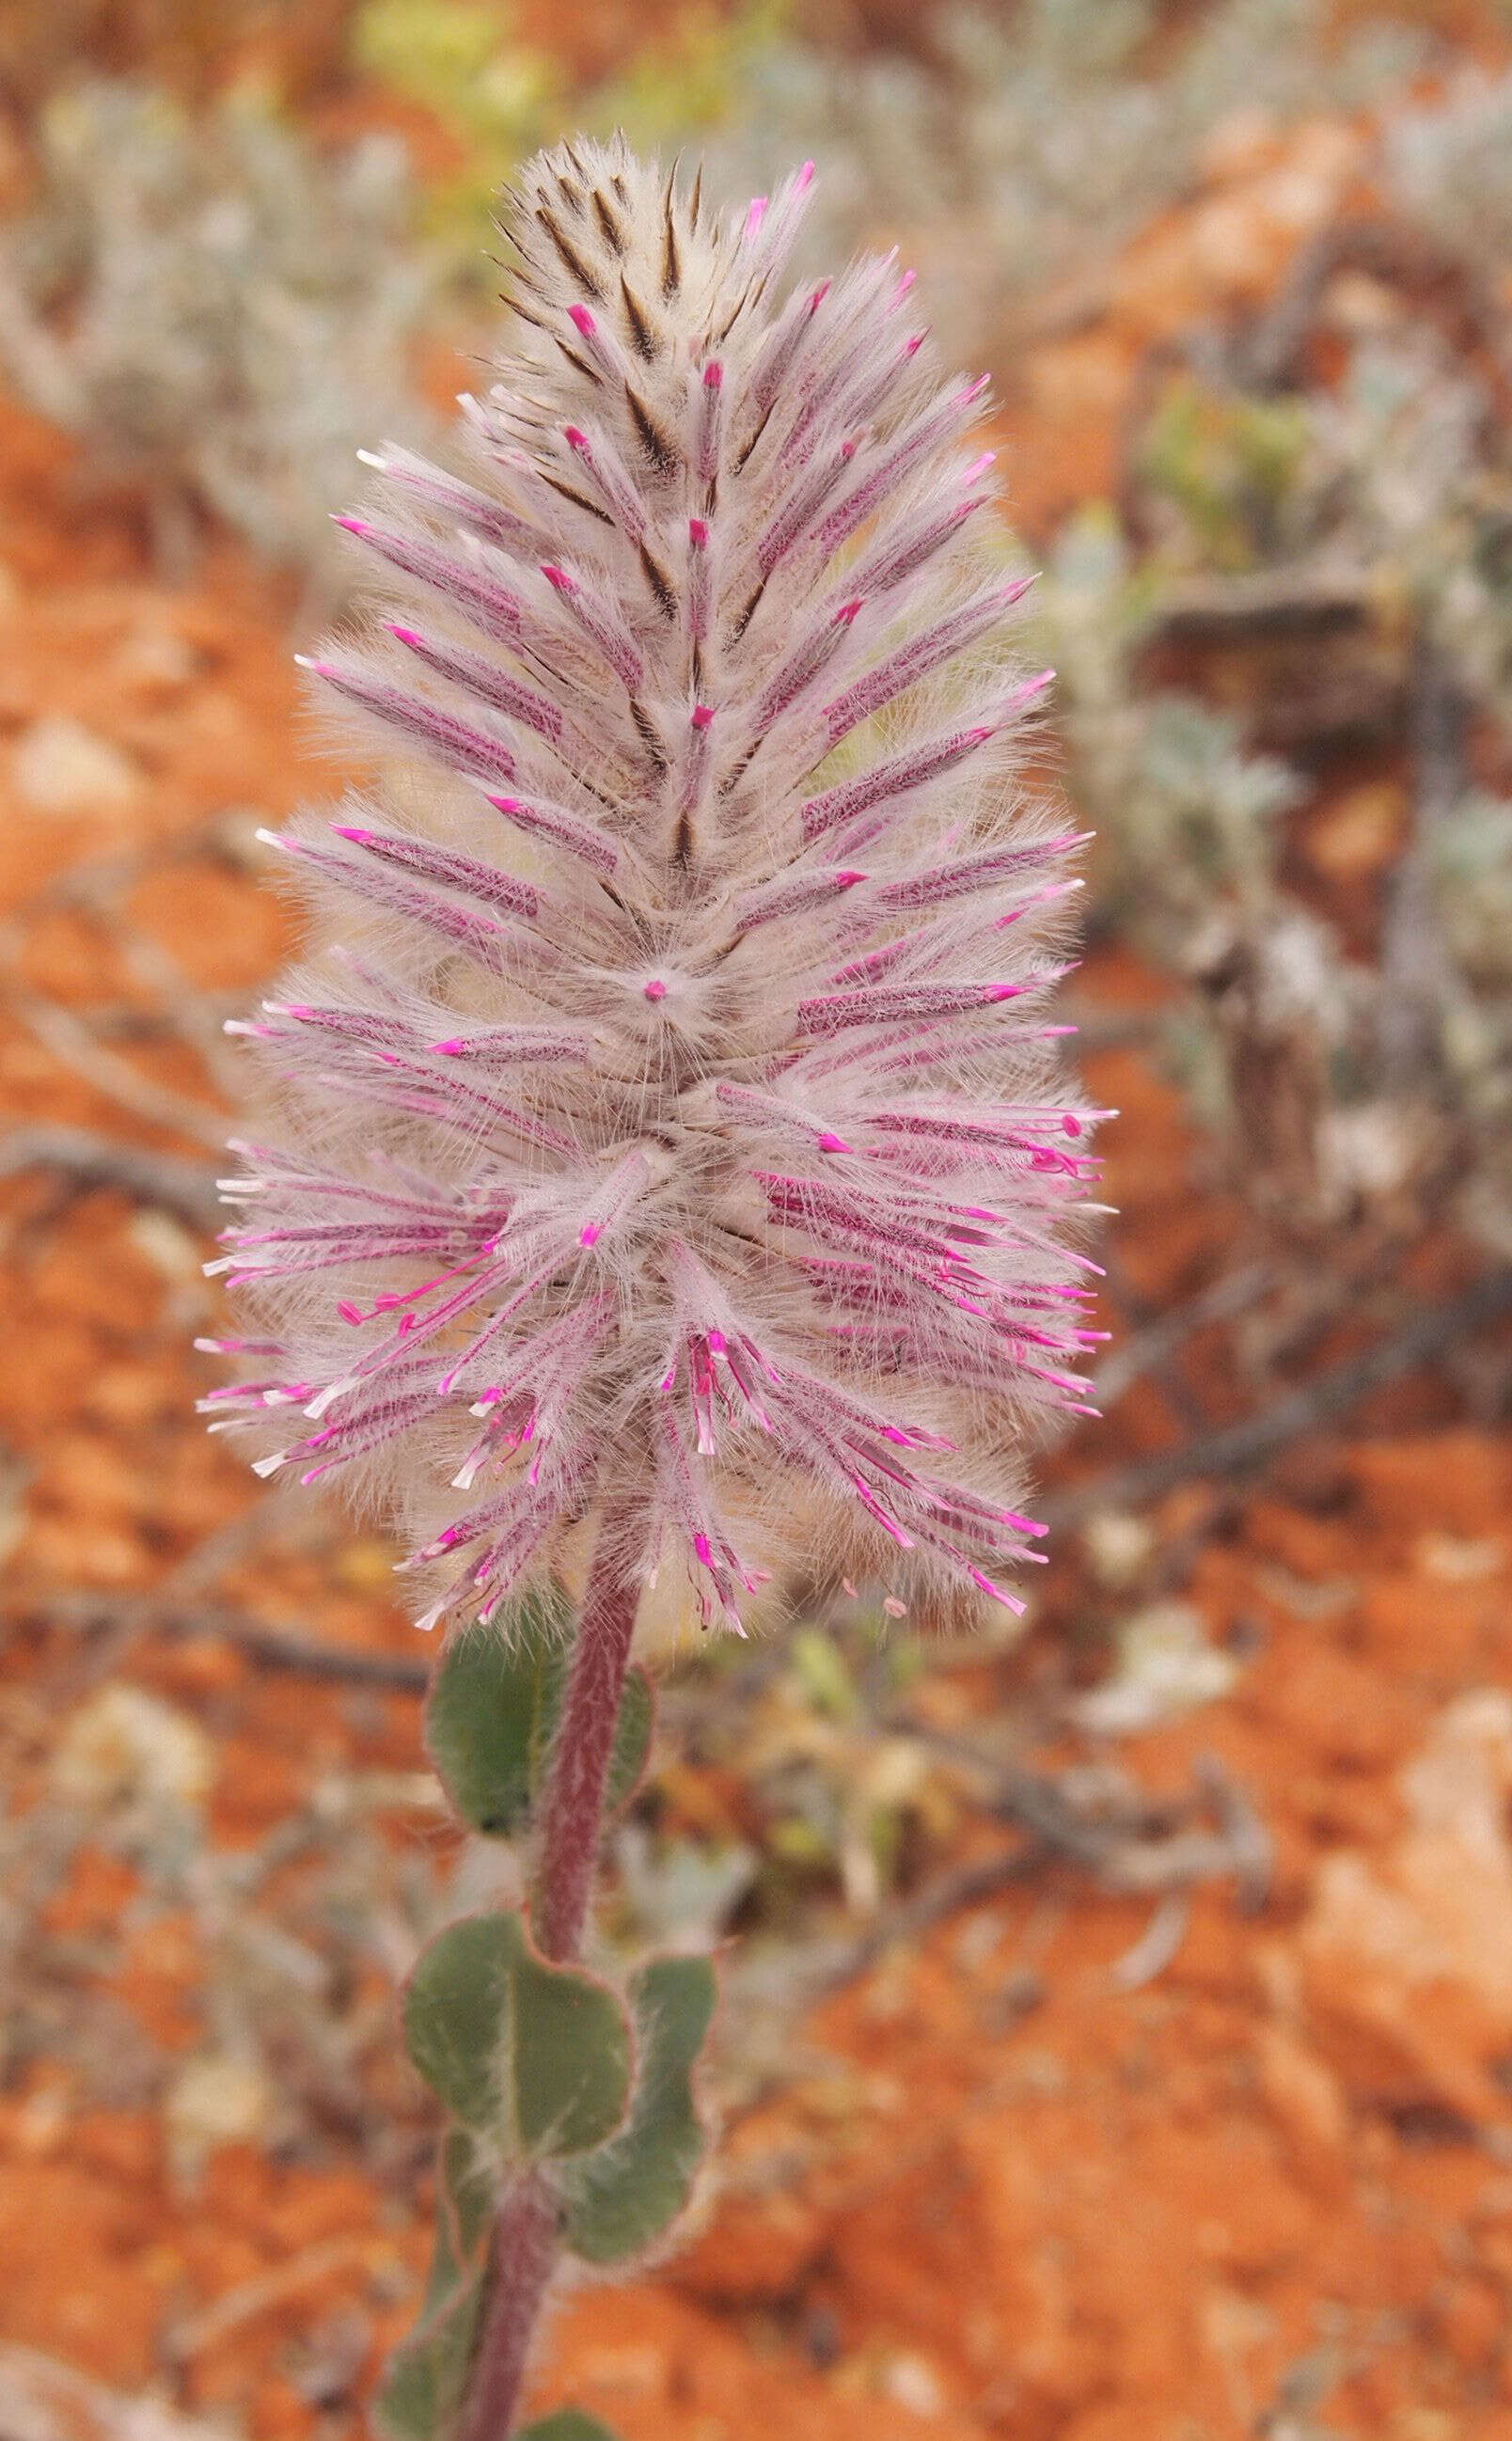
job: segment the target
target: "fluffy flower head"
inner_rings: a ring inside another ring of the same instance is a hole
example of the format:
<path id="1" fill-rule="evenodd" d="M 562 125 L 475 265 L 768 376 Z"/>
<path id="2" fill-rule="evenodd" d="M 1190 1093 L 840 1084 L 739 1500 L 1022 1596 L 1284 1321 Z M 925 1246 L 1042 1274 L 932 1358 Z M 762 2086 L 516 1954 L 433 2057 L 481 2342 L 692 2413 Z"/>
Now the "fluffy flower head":
<path id="1" fill-rule="evenodd" d="M 801 1520 L 828 1561 L 1016 1600 L 1005 1582 L 1041 1530 L 1013 1505 L 1036 1411 L 1077 1406 L 1089 1259 L 1066 1247 L 1064 1219 L 1087 1197 L 1089 1112 L 1067 1096 L 1047 1019 L 1074 838 L 1018 801 L 1015 733 L 1043 684 L 1011 659 L 1016 580 L 995 537 L 979 382 L 941 375 L 892 259 L 782 294 L 810 172 L 729 218 L 622 149 L 575 145 L 540 157 L 511 200 L 517 319 L 496 388 L 466 408 L 459 472 L 387 448 L 352 533 L 372 556 L 387 612 L 308 664 L 360 729 L 378 771 L 373 794 L 275 840 L 314 914 L 310 961 L 244 1025 L 270 1074 L 262 1135 L 226 1193 L 243 1208 L 223 1261 L 254 1336 L 217 1344 L 252 1361 L 210 1405 L 264 1437 L 260 1471 L 336 1477 L 406 1533 L 436 1619 L 490 1616 L 590 1510 L 615 1516 L 639 1571 L 686 1570 L 706 1619 L 738 1620 Z"/>

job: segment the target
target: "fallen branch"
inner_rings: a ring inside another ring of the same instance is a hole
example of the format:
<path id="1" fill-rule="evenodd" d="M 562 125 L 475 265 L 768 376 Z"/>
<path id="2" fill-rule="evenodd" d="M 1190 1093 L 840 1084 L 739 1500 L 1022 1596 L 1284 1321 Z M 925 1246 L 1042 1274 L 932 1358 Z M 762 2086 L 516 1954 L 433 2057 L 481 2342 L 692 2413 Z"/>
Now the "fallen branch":
<path id="1" fill-rule="evenodd" d="M 1221 1278 L 1179 1306 L 1171 1308 L 1125 1337 L 1097 1370 L 1092 1390 L 1097 1406 L 1104 1411 L 1115 1403 L 1138 1379 L 1165 1364 L 1186 1339 L 1213 1324 L 1233 1320 L 1267 1293 L 1274 1280 L 1270 1268 L 1256 1261 Z"/>
<path id="2" fill-rule="evenodd" d="M 1161 1893 L 1147 1926 L 1128 1950 L 1109 1969 L 1109 1980 L 1118 1991 L 1127 1993 L 1142 1989 L 1159 1979 L 1179 1954 L 1190 1922 L 1191 1907 L 1190 1891 L 1182 1888 Z"/>
<path id="3" fill-rule="evenodd" d="M 1367 623 L 1371 606 L 1370 589 L 1363 573 L 1300 565 L 1171 582 L 1151 606 L 1144 626 L 1145 636 L 1172 642 L 1204 642 L 1264 634 L 1316 635 L 1360 627 Z"/>
<path id="4" fill-rule="evenodd" d="M 1270 304 L 1236 340 L 1230 353 L 1230 375 L 1241 388 L 1274 395 L 1296 382 L 1305 344 L 1332 281 L 1343 270 L 1359 271 L 1394 287 L 1453 297 L 1505 382 L 1512 382 L 1512 347 L 1503 302 L 1487 266 L 1469 262 L 1392 212 L 1333 222 L 1300 250 Z"/>
<path id="5" fill-rule="evenodd" d="M 373 2240 L 365 2232 L 316 2241 L 284 2262 L 242 2282 L 170 2328 L 167 2338 L 168 2352 L 178 2363 L 186 2363 L 245 2324 L 279 2307 L 309 2287 L 327 2281 L 333 2272 L 366 2271 L 373 2251 Z"/>
<path id="6" fill-rule="evenodd" d="M 151 1123 L 197 1140 L 218 1152 L 225 1144 L 225 1122 L 214 1107 L 141 1074 L 129 1061 L 99 1041 L 92 1030 L 74 1012 L 37 994 L 18 989 L 9 996 L 16 1016 L 53 1057 L 75 1072 L 99 1094 Z"/>
<path id="7" fill-rule="evenodd" d="M 1201 1758 L 1194 1764 L 1192 1795 L 1179 1800 L 1154 1799 L 1120 1774 L 1041 1774 L 999 1763 L 963 1740 L 927 1732 L 927 1742 L 980 1767 L 992 1781 L 991 1809 L 1028 1834 L 1022 1844 L 944 1872 L 918 1891 L 884 1908 L 853 1943 L 823 1957 L 815 1967 L 818 1990 L 833 1990 L 865 1973 L 891 1947 L 916 1939 L 938 1923 L 1059 1863 L 1074 1865 L 1108 1895 L 1153 1897 L 1160 1903 L 1151 1926 L 1113 1972 L 1125 1989 L 1154 1978 L 1179 1947 L 1189 1892 L 1203 1883 L 1232 1877 L 1239 1907 L 1251 1911 L 1263 1901 L 1271 1865 L 1270 1840 L 1248 1798 L 1215 1758 Z"/>
<path id="8" fill-rule="evenodd" d="M 63 1592 L 10 1600 L 5 1607 L 12 1619 L 30 1618 L 71 1627 L 86 1634 L 111 1631 L 148 1632 L 174 1641 L 208 1636 L 228 1642 L 260 1665 L 328 1681 L 422 1695 L 429 1684 L 430 1664 L 422 1657 L 316 1643 L 295 1629 L 263 1622 L 232 1607 L 193 1602 L 180 1604 L 152 1593 L 124 1597 L 81 1592 Z"/>
<path id="9" fill-rule="evenodd" d="M 113 1187 L 138 1202 L 171 1211 L 199 1230 L 208 1228 L 221 1212 L 210 1170 L 182 1158 L 123 1144 L 83 1129 L 62 1125 L 45 1124 L 19 1129 L 0 1142 L 0 1179 L 35 1169 L 56 1172 L 83 1188 Z"/>
<path id="10" fill-rule="evenodd" d="M 1188 1481 L 1244 1476 L 1291 1443 L 1343 1418 L 1371 1392 L 1415 1371 L 1479 1329 L 1512 1312 L 1512 1268 L 1490 1270 L 1454 1299 L 1422 1312 L 1401 1329 L 1330 1368 L 1259 1412 L 1165 1451 L 1040 1497 L 1039 1511 L 1050 1525 L 1064 1528 L 1097 1511 L 1139 1509 Z"/>
<path id="11" fill-rule="evenodd" d="M 1251 1911 L 1262 1902 L 1270 1874 L 1270 1842 L 1255 1811 L 1217 1761 L 1206 1756 L 1193 1764 L 1193 1795 L 1176 1801 L 1153 1799 L 1121 1774 L 1096 1773 L 1091 1787 L 1076 1774 L 1042 1775 L 1016 1766 L 999 1768 L 993 1810 L 1025 1829 L 1045 1854 L 1071 1862 L 1091 1873 L 1105 1891 L 1122 1895 L 1158 1895 L 1232 1874 L 1242 1905 Z"/>

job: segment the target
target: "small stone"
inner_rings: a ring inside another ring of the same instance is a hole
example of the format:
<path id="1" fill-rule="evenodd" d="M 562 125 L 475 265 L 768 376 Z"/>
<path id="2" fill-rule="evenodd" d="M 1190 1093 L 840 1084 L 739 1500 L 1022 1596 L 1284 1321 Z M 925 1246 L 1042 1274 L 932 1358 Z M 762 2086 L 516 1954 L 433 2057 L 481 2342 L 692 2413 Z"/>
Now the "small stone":
<path id="1" fill-rule="evenodd" d="M 53 1759 L 52 1775 L 56 1793 L 67 1801 L 99 1809 L 122 1801 L 194 1806 L 206 1796 L 213 1774 L 212 1746 L 193 1719 L 145 1691 L 123 1683 L 105 1688 L 78 1709 L 65 1726 Z"/>
<path id="2" fill-rule="evenodd" d="M 945 2401 L 940 2382 L 933 2369 L 923 2357 L 912 2354 L 895 2356 L 888 2361 L 882 2373 L 881 2387 L 887 2396 L 920 2419 L 935 2419 L 945 2412 Z"/>
<path id="3" fill-rule="evenodd" d="M 185 638 L 167 626 L 145 624 L 134 628 L 125 638 L 114 660 L 113 675 L 121 679 L 144 702 L 159 702 L 174 700 L 191 683 L 200 667 L 200 656 Z"/>
<path id="4" fill-rule="evenodd" d="M 1512 2011 L 1512 1848 L 1505 1824 L 1512 1789 L 1512 1695 L 1499 1687 L 1458 1695 L 1436 1718 L 1426 1744 L 1398 1775 L 1407 1822 L 1390 1849 L 1378 1858 L 1341 1850 L 1323 1859 L 1301 1935 L 1310 2031 L 1350 2090 L 1391 2100 L 1433 2100 L 1476 2125 L 1500 2119 L 1503 2103 L 1488 2072 L 1505 2048 L 1505 2028 Z"/>
<path id="5" fill-rule="evenodd" d="M 31 724 L 17 740 L 12 754 L 12 782 L 21 802 L 34 811 L 58 816 L 76 816 L 121 808 L 135 800 L 142 786 L 140 771 L 119 750 L 67 714 L 50 714 Z"/>
<path id="6" fill-rule="evenodd" d="M 1431 1530 L 1419 1538 L 1413 1550 L 1413 1565 L 1418 1573 L 1449 1583 L 1473 1583 L 1501 1575 L 1507 1566 L 1509 1555 L 1507 1542 L 1496 1537 L 1469 1538 Z"/>
<path id="7" fill-rule="evenodd" d="M 1385 281 L 1359 269 L 1341 272 L 1327 286 L 1323 302 L 1323 316 L 1335 329 L 1355 337 L 1377 335 L 1400 326 L 1410 310 L 1399 293 Z"/>
<path id="8" fill-rule="evenodd" d="M 173 2172 L 182 2179 L 197 2176 L 210 2151 L 221 2143 L 256 2143 L 267 2133 L 275 2099 L 268 2080 L 255 2061 L 221 2052 L 192 2059 L 186 2065 L 165 2097 L 164 2112 L 169 2154 Z"/>
<path id="9" fill-rule="evenodd" d="M 1233 1657 L 1210 1642 L 1201 1615 L 1188 1603 L 1166 1601 L 1145 1606 L 1126 1622 L 1119 1636 L 1119 1664 L 1112 1677 L 1074 1702 L 1073 1713 L 1080 1726 L 1098 1734 L 1128 1734 L 1149 1728 L 1230 1691 L 1237 1672 Z"/>
<path id="10" fill-rule="evenodd" d="M 1399 853 L 1407 818 L 1406 791 L 1398 782 L 1379 781 L 1360 784 L 1341 796 L 1309 829 L 1304 852 L 1316 870 L 1329 878 L 1344 882 L 1363 881 L 1378 874 Z"/>
<path id="11" fill-rule="evenodd" d="M 143 1209 L 133 1216 L 126 1232 L 135 1250 L 159 1272 L 171 1287 L 199 1286 L 205 1252 L 201 1243 L 171 1215 L 155 1209 Z"/>
<path id="12" fill-rule="evenodd" d="M 1137 1582 L 1150 1561 L 1156 1546 L 1156 1530 L 1147 1519 L 1125 1511 L 1108 1510 L 1093 1512 L 1082 1528 L 1082 1541 L 1089 1562 L 1101 1583 L 1111 1590 L 1123 1591 Z"/>

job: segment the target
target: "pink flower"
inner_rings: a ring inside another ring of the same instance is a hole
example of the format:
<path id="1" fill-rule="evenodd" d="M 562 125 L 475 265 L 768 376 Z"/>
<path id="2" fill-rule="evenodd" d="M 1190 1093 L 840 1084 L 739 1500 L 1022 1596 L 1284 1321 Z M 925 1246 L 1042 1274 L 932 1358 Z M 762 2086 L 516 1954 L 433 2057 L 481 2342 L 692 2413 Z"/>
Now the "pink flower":
<path id="1" fill-rule="evenodd" d="M 244 1208 L 221 1264 L 256 1337 L 229 1342 L 254 1374 L 206 1402 L 274 1440 L 258 1470 L 344 1479 L 356 1502 L 405 1531 L 433 1589 L 422 1625 L 451 1612 L 488 1618 L 590 1508 L 624 1518 L 640 1569 L 686 1568 L 708 1618 L 739 1615 L 800 1532 L 837 1564 L 996 1596 L 1042 1529 L 1019 1512 L 1020 1454 L 1044 1409 L 1080 1411 L 1089 1263 L 1063 1226 L 1089 1194 L 1088 1111 L 1068 1096 L 1044 1004 L 1064 965 L 1069 826 L 1019 802 L 1015 736 L 1045 683 L 1010 658 L 1017 583 L 1004 577 L 977 428 L 984 385 L 940 376 L 890 258 L 782 298 L 778 281 L 804 205 L 807 168 L 761 206 L 721 218 L 617 145 L 563 147 L 526 171 L 509 214 L 520 316 L 497 388 L 467 407 L 467 475 L 387 450 L 358 537 L 395 613 L 309 663 L 380 758 L 374 795 L 274 840 L 313 914 L 309 961 L 246 1025 L 271 1078 L 261 1139 L 226 1195 Z"/>

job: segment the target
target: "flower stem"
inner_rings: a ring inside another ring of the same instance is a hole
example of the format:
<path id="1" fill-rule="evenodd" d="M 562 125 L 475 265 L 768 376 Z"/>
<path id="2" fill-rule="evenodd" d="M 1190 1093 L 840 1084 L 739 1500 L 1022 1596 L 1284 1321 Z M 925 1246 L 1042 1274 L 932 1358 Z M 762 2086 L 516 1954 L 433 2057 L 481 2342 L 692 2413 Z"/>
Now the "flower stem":
<path id="1" fill-rule="evenodd" d="M 611 1513 L 600 1528 L 592 1576 L 582 1613 L 549 1771 L 542 1813 L 534 1916 L 535 1938 L 545 1956 L 558 1962 L 575 1959 L 580 1948 L 602 1834 L 604 1793 L 639 1601 L 639 1586 L 624 1568 L 620 1525 Z"/>
<path id="2" fill-rule="evenodd" d="M 512 2432 L 533 2335 L 558 2253 L 556 2204 L 549 2187 L 537 2172 L 529 2171 L 505 2189 L 498 2205 L 491 2245 L 482 2323 L 467 2396 L 459 2424 L 459 2441 L 503 2441 Z"/>
<path id="3" fill-rule="evenodd" d="M 602 1832 L 607 1773 L 639 1601 L 639 1584 L 624 1564 L 624 1521 L 609 1513 L 601 1525 L 590 1578 L 578 1628 L 545 1791 L 537 1858 L 533 1929 L 540 1949 L 554 1962 L 572 1961 L 581 1945 Z M 511 2182 L 500 2198 L 492 2243 L 483 2320 L 457 2441 L 506 2441 L 513 2427 L 533 2334 L 559 2253 L 555 2199 L 541 2174 L 530 2170 Z"/>

